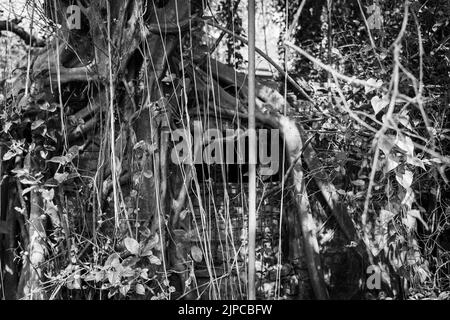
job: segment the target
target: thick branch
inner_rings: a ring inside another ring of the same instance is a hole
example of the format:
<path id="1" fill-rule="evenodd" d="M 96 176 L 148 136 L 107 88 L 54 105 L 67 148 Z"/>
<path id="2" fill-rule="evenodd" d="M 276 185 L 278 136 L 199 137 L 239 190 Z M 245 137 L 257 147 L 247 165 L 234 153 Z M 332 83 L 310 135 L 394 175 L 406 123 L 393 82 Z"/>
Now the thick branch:
<path id="1" fill-rule="evenodd" d="M 0 21 L 0 31 L 9 31 L 17 35 L 28 44 L 35 47 L 41 47 L 45 46 L 45 41 L 36 38 L 32 36 L 21 27 L 14 21 Z"/>
<path id="2" fill-rule="evenodd" d="M 285 72 L 281 66 L 280 66 L 272 59 L 260 49 L 256 48 L 256 52 L 274 67 L 281 75 L 287 79 L 290 84 L 294 87 L 301 97 L 314 104 L 314 102 L 307 92 L 311 89 L 301 85 Z M 249 42 L 245 38 L 235 34 L 231 31 L 211 21 L 206 21 L 207 24 L 216 28 L 231 35 L 235 38 L 246 44 Z"/>

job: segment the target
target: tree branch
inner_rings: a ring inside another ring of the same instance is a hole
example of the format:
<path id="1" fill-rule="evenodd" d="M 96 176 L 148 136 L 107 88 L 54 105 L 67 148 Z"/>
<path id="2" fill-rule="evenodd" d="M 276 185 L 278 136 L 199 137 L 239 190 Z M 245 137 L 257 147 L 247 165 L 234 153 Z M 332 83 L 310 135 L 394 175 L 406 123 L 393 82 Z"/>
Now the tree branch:
<path id="1" fill-rule="evenodd" d="M 9 31 L 16 34 L 17 35 L 28 44 L 29 44 L 34 47 L 41 47 L 45 46 L 45 41 L 42 40 L 32 36 L 21 27 L 20 27 L 16 21 L 0 21 L 0 31 Z"/>

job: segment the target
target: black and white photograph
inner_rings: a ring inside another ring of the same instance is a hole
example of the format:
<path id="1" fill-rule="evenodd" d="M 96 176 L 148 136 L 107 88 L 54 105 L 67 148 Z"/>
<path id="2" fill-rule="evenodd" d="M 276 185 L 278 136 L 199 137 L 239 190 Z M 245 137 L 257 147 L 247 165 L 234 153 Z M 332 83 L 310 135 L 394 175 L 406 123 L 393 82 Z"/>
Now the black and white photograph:
<path id="1" fill-rule="evenodd" d="M 282 312 L 303 306 L 301 301 L 387 301 L 450 300 L 450 0 L 0 0 L 0 304 L 20 300 L 121 301 L 139 300 L 141 305 L 180 319 L 280 318 Z M 315 303 L 315 311 L 327 308 Z"/>

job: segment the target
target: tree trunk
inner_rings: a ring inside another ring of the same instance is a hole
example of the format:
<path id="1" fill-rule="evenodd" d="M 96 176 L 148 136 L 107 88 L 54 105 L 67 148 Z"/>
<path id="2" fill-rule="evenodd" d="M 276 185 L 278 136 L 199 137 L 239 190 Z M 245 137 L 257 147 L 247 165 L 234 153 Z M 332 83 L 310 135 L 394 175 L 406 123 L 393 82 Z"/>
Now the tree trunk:
<path id="1" fill-rule="evenodd" d="M 181 286 L 184 293 L 189 270 L 185 259 L 189 253 L 165 252 L 169 248 L 179 248 L 176 235 L 169 221 L 176 221 L 183 208 L 192 207 L 192 203 L 186 204 L 186 191 L 195 177 L 192 172 L 180 177 L 185 187 L 178 188 L 179 194 L 172 194 L 170 183 L 174 180 L 169 169 L 170 142 L 164 132 L 175 127 L 174 116 L 180 123 L 201 109 L 206 117 L 215 112 L 230 117 L 247 117 L 246 77 L 216 62 L 217 69 L 210 69 L 193 57 L 206 56 L 191 37 L 189 27 L 199 28 L 193 32 L 201 33 L 202 1 L 172 0 L 161 2 L 139 0 L 78 2 L 83 14 L 81 30 L 70 30 L 62 19 L 71 1 L 45 1 L 47 16 L 63 26 L 33 60 L 29 84 L 20 77 L 14 85 L 13 96 L 8 97 L 10 106 L 19 109 L 22 122 L 14 125 L 14 138 L 27 141 L 15 162 L 24 163 L 9 173 L 18 183 L 17 198 L 27 222 L 11 231 L 1 224 L 1 233 L 8 232 L 11 236 L 6 246 L 14 246 L 17 232 L 30 239 L 26 241 L 18 287 L 18 297 L 28 299 L 43 299 L 72 294 L 61 288 L 80 289 L 80 277 L 97 276 L 101 273 L 94 270 L 84 273 L 77 266 L 88 255 L 94 255 L 99 267 L 109 270 L 107 282 L 111 297 L 118 292 L 126 296 L 131 289 L 135 298 L 143 293 L 141 283 L 122 284 L 114 280 L 114 270 L 135 258 L 134 264 L 146 269 L 168 286 L 168 267 L 182 274 Z M 299 222 L 304 244 L 296 251 L 305 253 L 311 284 L 317 299 L 327 299 L 327 291 L 324 285 L 314 224 L 299 158 L 302 152 L 302 138 L 295 122 L 281 115 L 285 100 L 274 90 L 258 83 L 257 122 L 280 130 L 285 139 L 288 163 L 294 165 L 289 177 L 295 186 L 292 194 L 297 210 L 289 213 L 289 218 Z M 232 93 L 223 89 L 231 85 L 241 87 L 241 91 Z M 161 80 L 168 74 L 175 77 L 167 87 Z M 44 289 L 44 281 L 58 283 L 52 290 Z M 153 296 L 161 297 L 158 292 L 144 289 L 146 297 Z M 8 219 L 12 219 L 15 205 L 10 205 L 7 211 Z M 8 281 L 13 282 L 19 273 L 16 267 Z M 193 52 L 186 58 L 184 49 L 189 44 Z M 208 263 L 208 276 L 213 280 L 214 271 Z M 212 296 L 217 298 L 221 291 L 214 286 Z M 204 260 L 210 259 L 206 254 L 207 242 L 203 251 Z M 295 230 L 293 237 L 299 241 L 299 230 Z M 152 249 L 144 256 L 143 251 L 148 245 Z M 32 123 L 30 133 L 25 120 Z"/>

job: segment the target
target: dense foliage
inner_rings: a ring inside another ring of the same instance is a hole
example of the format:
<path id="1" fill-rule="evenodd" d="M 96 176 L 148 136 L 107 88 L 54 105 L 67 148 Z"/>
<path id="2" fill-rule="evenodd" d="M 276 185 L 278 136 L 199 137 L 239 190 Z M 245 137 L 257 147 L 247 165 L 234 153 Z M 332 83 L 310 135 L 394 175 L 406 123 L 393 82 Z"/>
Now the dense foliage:
<path id="1" fill-rule="evenodd" d="M 189 1 L 189 6 L 177 7 L 182 1 L 125 1 L 114 4 L 104 0 L 96 2 L 84 1 L 83 29 L 73 31 L 59 25 L 58 8 L 62 13 L 70 1 L 44 1 L 44 7 L 35 6 L 32 16 L 48 29 L 44 47 L 35 39 L 1 38 L 0 89 L 2 142 L 1 243 L 0 249 L 3 298 L 98 299 L 245 298 L 246 196 L 243 167 L 239 167 L 235 185 L 226 169 L 169 165 L 170 152 L 174 146 L 163 133 L 181 127 L 193 130 L 193 123 L 202 122 L 205 127 L 223 130 L 246 125 L 247 83 L 245 69 L 246 0 Z M 450 3 L 445 0 L 388 1 L 378 0 L 276 0 L 257 6 L 276 14 L 267 17 L 281 30 L 278 41 L 278 56 L 270 67 L 279 70 L 274 79 L 260 78 L 258 84 L 258 125 L 262 128 L 280 128 L 285 144 L 283 164 L 287 180 L 266 181 L 259 177 L 260 229 L 257 252 L 258 297 L 293 299 L 317 297 L 383 299 L 447 298 L 450 287 L 450 250 L 449 167 Z M 370 282 L 372 272 L 380 276 L 380 285 Z M 258 40 L 264 43 L 268 33 L 258 32 Z M 314 242 L 321 251 L 314 257 Z"/>

